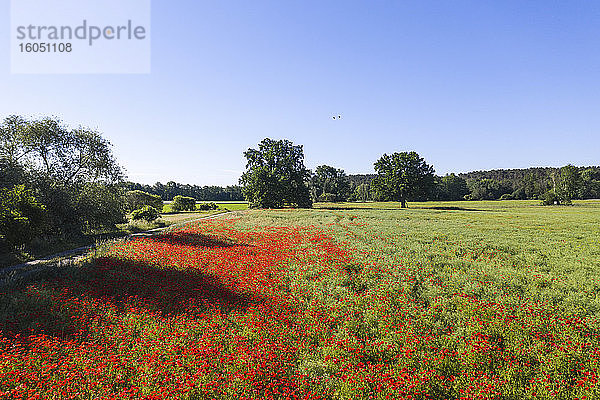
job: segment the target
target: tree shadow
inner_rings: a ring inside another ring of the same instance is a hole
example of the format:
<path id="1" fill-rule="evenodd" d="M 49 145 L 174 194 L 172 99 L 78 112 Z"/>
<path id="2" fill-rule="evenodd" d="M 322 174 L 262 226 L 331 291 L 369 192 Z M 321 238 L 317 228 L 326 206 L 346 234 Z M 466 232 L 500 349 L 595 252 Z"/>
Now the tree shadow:
<path id="1" fill-rule="evenodd" d="M 195 233 L 191 233 L 183 231 L 174 231 L 167 233 L 143 236 L 145 238 L 152 241 L 173 245 L 177 245 L 192 246 L 200 248 L 226 248 L 242 246 L 247 247 L 252 245 L 245 243 L 239 243 L 229 239 L 225 239 L 215 236 L 206 235 Z"/>
<path id="2" fill-rule="evenodd" d="M 420 209 L 440 210 L 459 211 L 477 211 L 481 212 L 486 210 L 477 209 L 461 207 L 453 206 L 435 206 L 431 207 L 414 207 Z"/>
<path id="3" fill-rule="evenodd" d="M 384 211 L 395 211 L 415 209 L 432 210 L 444 210 L 467 211 L 477 211 L 482 212 L 487 210 L 467 208 L 463 207 L 449 206 L 442 206 L 424 207 L 420 206 L 412 207 L 409 206 L 405 208 L 395 207 L 358 207 L 348 206 L 350 207 L 342 206 L 320 206 L 316 209 L 325 210 L 349 210 L 358 211 L 362 210 L 365 211 L 371 210 Z"/>
<path id="4" fill-rule="evenodd" d="M 130 300 L 134 297 L 144 304 L 146 308 L 166 314 L 178 314 L 184 312 L 194 312 L 188 305 L 189 300 L 199 301 L 203 309 L 210 307 L 215 307 L 227 312 L 236 309 L 246 309 L 252 301 L 259 300 L 246 293 L 241 292 L 222 282 L 215 276 L 206 274 L 196 269 L 188 269 L 184 270 L 168 267 L 160 267 L 142 262 L 112 257 L 104 257 L 97 260 L 96 265 L 95 277 L 88 282 L 86 292 L 97 298 L 108 299 L 117 303 L 122 303 Z"/>
<path id="5" fill-rule="evenodd" d="M 348 211 L 355 210 L 360 211 L 360 210 L 364 211 L 375 210 L 390 211 L 394 211 L 403 210 L 399 207 L 395 207 L 397 208 L 391 207 L 387 208 L 383 207 L 365 207 L 345 206 L 321 206 L 314 208 L 317 210 L 332 210 L 339 211 L 348 210 Z"/>
<path id="6" fill-rule="evenodd" d="M 63 270 L 60 275 L 41 283 L 32 282 L 6 289 L 0 302 L 0 330 L 4 336 L 11 338 L 27 336 L 34 334 L 43 334 L 63 339 L 84 339 L 89 332 L 89 322 L 95 318 L 104 318 L 102 309 L 108 308 L 119 314 L 139 310 L 165 317 L 184 314 L 194 316 L 210 311 L 228 313 L 234 310 L 246 311 L 249 306 L 262 300 L 259 296 L 239 291 L 234 287 L 221 282 L 217 277 L 193 269 L 183 270 L 160 267 L 147 263 L 113 257 L 102 257 L 83 267 Z"/>

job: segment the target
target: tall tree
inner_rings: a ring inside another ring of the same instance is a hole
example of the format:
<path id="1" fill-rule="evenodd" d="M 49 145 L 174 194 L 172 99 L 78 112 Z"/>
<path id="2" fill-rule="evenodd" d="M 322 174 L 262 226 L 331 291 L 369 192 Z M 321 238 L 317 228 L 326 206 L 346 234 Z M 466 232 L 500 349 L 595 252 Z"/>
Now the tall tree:
<path id="1" fill-rule="evenodd" d="M 307 182 L 310 177 L 310 171 L 305 167 L 303 149 L 302 145 L 294 145 L 290 140 L 274 140 L 267 138 L 258 144 L 258 149 L 248 149 L 244 154 L 247 161 L 246 171 L 240 179 L 240 183 L 243 187 L 243 193 L 251 208 L 281 208 L 287 204 L 304 208 L 310 208 L 312 204 Z"/>
<path id="2" fill-rule="evenodd" d="M 124 220 L 124 210 L 120 185 L 124 175 L 122 170 L 113 157 L 110 143 L 97 132 L 86 128 L 69 129 L 59 120 L 51 118 L 29 120 L 16 116 L 12 116 L 5 119 L 0 125 L 0 171 L 8 167 L 11 173 L 1 179 L 0 185 L 8 189 L 15 186 L 15 177 L 19 175 L 19 184 L 24 184 L 23 198 L 33 198 L 42 205 L 48 221 L 48 230 L 54 233 L 80 233 L 85 230 L 108 226 Z"/>
<path id="3" fill-rule="evenodd" d="M 409 152 L 394 153 L 390 155 L 384 154 L 374 165 L 377 176 L 371 183 L 371 187 L 377 199 L 385 201 L 397 201 L 401 202 L 401 207 L 405 209 L 407 200 L 412 197 L 423 196 L 427 195 L 432 188 L 434 181 L 434 171 L 433 167 L 427 164 L 415 151 Z"/>
<path id="4" fill-rule="evenodd" d="M 10 163 L 23 166 L 28 170 L 47 177 L 59 185 L 66 185 L 79 182 L 100 182 L 113 183 L 120 182 L 124 176 L 121 168 L 116 162 L 112 154 L 110 143 L 96 131 L 84 128 L 70 130 L 63 125 L 60 120 L 49 118 L 29 121 L 17 116 L 12 116 L 7 118 L 0 127 L 0 156 Z"/>
<path id="5" fill-rule="evenodd" d="M 356 187 L 353 196 L 356 201 L 364 202 L 368 201 L 372 199 L 371 194 L 370 185 L 366 183 L 362 183 Z"/>
<path id="6" fill-rule="evenodd" d="M 600 171 L 596 171 L 591 168 L 587 168 L 581 172 L 582 185 L 581 194 L 581 198 L 585 199 L 600 198 Z"/>
<path id="7" fill-rule="evenodd" d="M 578 197 L 578 195 L 582 188 L 582 180 L 578 168 L 570 164 L 565 166 L 560 169 L 555 178 L 555 182 L 554 191 L 559 200 L 563 204 L 571 204 L 572 200 Z"/>
<path id="8" fill-rule="evenodd" d="M 469 195 L 469 189 L 466 180 L 452 173 L 441 178 L 439 182 L 439 187 L 441 200 L 455 201 L 458 200 L 464 200 L 465 195 Z"/>
<path id="9" fill-rule="evenodd" d="M 347 200 L 350 193 L 350 183 L 344 171 L 327 165 L 321 165 L 316 168 L 315 173 L 311 179 L 311 188 L 312 196 L 314 201 L 331 201 L 338 202 Z"/>

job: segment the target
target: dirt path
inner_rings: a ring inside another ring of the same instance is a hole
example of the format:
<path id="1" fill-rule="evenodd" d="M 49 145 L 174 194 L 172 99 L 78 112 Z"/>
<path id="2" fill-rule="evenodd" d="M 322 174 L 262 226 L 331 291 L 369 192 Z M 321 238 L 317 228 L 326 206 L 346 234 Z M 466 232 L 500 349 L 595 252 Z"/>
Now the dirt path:
<path id="1" fill-rule="evenodd" d="M 89 251 L 95 249 L 96 244 L 85 246 L 55 254 L 42 258 L 11 266 L 0 268 L 0 286 L 16 278 L 24 278 L 42 270 L 50 266 L 54 266 L 58 267 L 71 265 L 80 261 L 86 257 Z M 202 217 L 167 226 L 133 234 L 113 239 L 114 240 L 127 240 L 137 237 L 150 236 L 175 227 L 184 225 L 201 220 L 217 218 L 235 211 L 229 211 L 221 213 Z"/>

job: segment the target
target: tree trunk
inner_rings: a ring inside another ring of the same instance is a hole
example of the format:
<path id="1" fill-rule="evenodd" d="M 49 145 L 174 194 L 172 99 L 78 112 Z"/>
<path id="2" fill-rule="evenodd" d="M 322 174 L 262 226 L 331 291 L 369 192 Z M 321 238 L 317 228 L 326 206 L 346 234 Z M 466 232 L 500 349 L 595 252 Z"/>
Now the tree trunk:
<path id="1" fill-rule="evenodd" d="M 401 208 L 407 208 L 406 201 L 406 199 L 401 199 Z"/>

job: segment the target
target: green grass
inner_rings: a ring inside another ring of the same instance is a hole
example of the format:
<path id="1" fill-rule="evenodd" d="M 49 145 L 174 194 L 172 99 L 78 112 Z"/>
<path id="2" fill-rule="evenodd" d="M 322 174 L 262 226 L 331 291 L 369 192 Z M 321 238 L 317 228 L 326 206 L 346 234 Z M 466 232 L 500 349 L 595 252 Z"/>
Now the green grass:
<path id="1" fill-rule="evenodd" d="M 339 241 L 348 241 L 367 257 L 363 261 L 378 259 L 391 264 L 402 261 L 418 268 L 423 276 L 431 274 L 451 283 L 452 287 L 495 301 L 513 300 L 520 295 L 536 300 L 549 300 L 563 311 L 585 317 L 600 318 L 600 296 L 595 295 L 600 287 L 600 200 L 574 201 L 574 206 L 540 206 L 538 201 L 416 202 L 401 210 L 399 203 L 317 203 L 314 210 L 280 211 L 264 212 L 251 210 L 244 223 L 249 226 L 298 225 L 327 226 Z M 424 295 L 439 296 L 439 288 L 423 285 Z M 476 281 L 494 282 L 488 287 L 473 286 Z"/>

